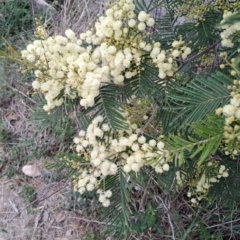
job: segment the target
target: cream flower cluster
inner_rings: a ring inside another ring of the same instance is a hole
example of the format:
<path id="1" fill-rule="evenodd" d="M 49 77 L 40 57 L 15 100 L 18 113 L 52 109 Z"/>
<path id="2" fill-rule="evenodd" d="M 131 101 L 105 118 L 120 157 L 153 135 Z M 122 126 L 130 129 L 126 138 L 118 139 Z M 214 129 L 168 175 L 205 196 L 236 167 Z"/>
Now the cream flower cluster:
<path id="1" fill-rule="evenodd" d="M 67 37 L 60 36 L 50 37 L 44 40 L 36 40 L 31 44 L 28 45 L 26 49 L 21 52 L 23 58 L 34 65 L 36 79 L 32 84 L 34 89 L 43 93 L 47 102 L 48 103 L 44 106 L 44 110 L 49 111 L 55 107 L 60 106 L 63 102 L 65 97 L 72 99 L 77 96 L 81 97 L 86 106 L 93 106 L 94 102 L 94 97 L 99 94 L 99 87 L 101 82 L 106 80 L 103 74 L 97 72 L 99 59 L 95 55 L 91 46 L 85 47 L 82 46 L 82 41 L 75 36 L 74 32 L 69 29 L 65 33 Z"/>
<path id="2" fill-rule="evenodd" d="M 110 128 L 108 124 L 103 122 L 103 116 L 99 116 L 94 119 L 85 132 L 81 130 L 78 137 L 73 138 L 76 145 L 76 150 L 79 155 L 84 157 L 89 163 L 86 169 L 81 171 L 75 182 L 75 190 L 80 192 L 81 194 L 87 191 L 91 191 L 94 189 L 98 189 L 100 182 L 104 180 L 108 176 L 117 174 L 120 167 L 122 169 L 127 173 L 131 171 L 138 173 L 144 165 L 151 165 L 148 161 L 154 159 L 158 161 L 157 165 L 152 165 L 158 173 L 169 170 L 169 164 L 167 163 L 171 161 L 168 151 L 164 149 L 164 144 L 161 140 L 157 142 L 155 139 L 148 139 L 142 135 L 139 136 L 140 130 L 136 124 L 131 124 L 129 120 L 129 129 L 125 130 L 119 130 L 113 134 L 109 133 Z M 110 192 L 106 192 L 99 190 L 99 200 L 106 208 L 109 204 Z M 128 113 L 125 113 L 125 117 L 127 117 Z"/>
<path id="3" fill-rule="evenodd" d="M 123 84 L 125 78 L 130 78 L 136 75 L 140 70 L 140 65 L 142 60 L 142 56 L 147 53 L 144 51 L 150 51 L 152 47 L 149 43 L 144 49 L 141 49 L 139 45 L 142 40 L 146 35 L 145 31 L 148 27 L 152 27 L 154 24 L 154 19 L 148 14 L 143 11 L 139 12 L 138 15 L 134 12 L 135 6 L 132 0 L 119 0 L 110 7 L 106 12 L 106 16 L 101 16 L 96 22 L 93 29 L 93 32 L 99 40 L 99 47 L 96 49 L 101 57 L 101 64 L 107 68 L 108 68 L 110 76 L 115 84 Z M 92 43 L 85 33 L 81 34 L 81 38 L 88 43 Z"/>
<path id="4" fill-rule="evenodd" d="M 106 12 L 106 16 L 101 16 L 95 24 L 95 27 L 85 32 L 80 34 L 80 37 L 75 36 L 74 32 L 68 28 L 65 33 L 66 37 L 61 36 L 49 37 L 43 40 L 37 40 L 27 46 L 27 48 L 21 52 L 23 58 L 33 65 L 36 70 L 35 73 L 36 79 L 33 83 L 34 89 L 43 93 L 47 102 L 44 108 L 47 112 L 62 104 L 65 97 L 72 99 L 77 97 L 81 98 L 80 104 L 85 107 L 93 106 L 95 97 L 99 94 L 100 85 L 112 81 L 116 84 L 123 84 L 124 78 L 130 78 L 137 74 L 143 52 L 138 46 L 139 41 L 143 36 L 137 33 L 146 29 L 142 26 L 151 27 L 154 23 L 154 19 L 148 14 L 142 11 L 138 16 L 139 20 L 135 20 L 137 16 L 134 12 L 135 6 L 132 0 L 120 0 L 113 4 Z M 149 45 L 147 49 L 152 50 Z"/>
<path id="5" fill-rule="evenodd" d="M 35 90 L 43 93 L 47 102 L 43 110 L 49 111 L 55 107 L 60 105 L 64 102 L 65 98 L 69 99 L 80 98 L 80 105 L 86 108 L 94 105 L 94 98 L 99 95 L 99 89 L 102 85 L 112 82 L 116 84 L 123 84 L 125 79 L 131 78 L 143 70 L 141 63 L 145 58 L 146 55 L 150 55 L 156 65 L 159 69 L 159 77 L 164 78 L 167 76 L 172 76 L 174 72 L 174 60 L 181 56 L 184 60 L 191 52 L 190 48 L 183 46 L 184 41 L 173 41 L 173 49 L 168 51 L 161 50 L 159 42 L 146 43 L 144 40 L 148 35 L 147 30 L 154 25 L 154 20 L 150 15 L 143 11 L 135 13 L 135 5 L 132 0 L 117 0 L 106 12 L 106 16 L 100 16 L 91 29 L 76 36 L 73 31 L 69 29 L 65 31 L 65 36 L 46 37 L 42 28 L 38 27 L 42 40 L 37 40 L 27 46 L 27 48 L 21 52 L 22 58 L 32 65 L 35 70 L 36 79 L 32 85 Z"/>
<path id="6" fill-rule="evenodd" d="M 230 103 L 226 105 L 221 108 L 216 109 L 216 115 L 222 115 L 225 117 L 224 136 L 223 140 L 224 144 L 223 149 L 225 150 L 225 154 L 230 156 L 234 158 L 239 155 L 240 151 L 240 92 L 240 79 L 233 80 L 233 85 L 228 87 L 229 90 L 231 90 L 231 96 Z M 232 47 L 235 45 L 232 41 L 235 36 L 240 33 L 240 21 L 236 21 L 230 24 L 225 24 L 229 17 L 234 16 L 235 13 L 226 11 L 223 16 L 223 20 L 221 22 L 221 28 L 225 30 L 221 34 L 222 42 L 222 46 L 227 47 Z M 220 55 L 232 69 L 230 74 L 236 78 L 240 76 L 240 72 L 238 70 L 239 66 L 239 62 L 233 57 L 229 63 L 227 57 L 227 53 L 223 51 Z M 222 63 L 219 68 L 223 68 L 226 66 Z M 240 51 L 238 48 L 238 52 Z"/>
<path id="7" fill-rule="evenodd" d="M 235 13 L 228 11 L 230 12 L 225 12 L 223 15 L 223 20 L 221 22 L 221 28 L 225 30 L 220 34 L 220 35 L 222 39 L 221 43 L 223 47 L 233 47 L 234 44 L 233 44 L 232 40 L 234 36 L 238 32 L 240 31 L 240 23 L 239 21 L 234 23 L 229 24 L 225 24 L 225 22 L 228 18 L 229 17 L 235 14 Z"/>
<path id="8" fill-rule="evenodd" d="M 239 148 L 240 150 L 240 80 L 234 80 L 233 82 L 233 86 L 228 86 L 228 89 L 232 90 L 231 91 L 231 96 L 230 103 L 216 110 L 216 114 L 221 115 L 221 114 L 225 117 L 224 136 L 225 150 L 225 154 L 229 155 L 236 156 L 240 153 Z"/>
<path id="9" fill-rule="evenodd" d="M 191 53 L 191 49 L 188 47 L 184 46 L 184 41 L 180 39 L 179 41 L 174 41 L 172 44 L 173 49 L 168 50 L 164 50 L 160 48 L 160 43 L 155 43 L 150 55 L 153 60 L 153 63 L 158 67 L 159 71 L 159 78 L 163 79 L 167 77 L 167 76 L 171 77 L 177 69 L 177 66 L 175 61 L 177 58 L 181 58 L 183 60 L 187 58 L 187 56 Z"/>
<path id="10" fill-rule="evenodd" d="M 218 172 L 215 173 L 214 171 L 211 172 L 211 176 L 207 175 L 204 173 L 202 174 L 200 179 L 197 181 L 195 186 L 193 185 L 192 184 L 191 189 L 188 193 L 188 197 L 191 197 L 191 202 L 193 205 L 197 205 L 204 197 L 206 197 L 210 187 L 214 185 L 212 184 L 219 182 L 220 178 L 224 177 L 225 178 L 229 176 L 228 170 L 224 165 L 220 165 L 219 167 L 218 165 Z M 213 165 L 211 162 L 207 165 L 211 164 L 210 165 L 210 166 Z"/>
<path id="11" fill-rule="evenodd" d="M 196 172 L 195 179 L 193 180 L 187 181 L 189 188 L 187 195 L 190 199 L 191 203 L 194 205 L 198 205 L 199 201 L 200 201 L 206 197 L 208 193 L 210 187 L 214 185 L 214 183 L 217 183 L 223 177 L 225 178 L 229 176 L 228 170 L 224 165 L 220 165 L 218 161 L 213 160 L 209 162 L 208 161 L 207 165 L 200 169 L 197 169 Z M 177 171 L 176 174 L 177 185 L 182 186 L 185 181 L 184 175 L 179 172 L 181 171 Z"/>

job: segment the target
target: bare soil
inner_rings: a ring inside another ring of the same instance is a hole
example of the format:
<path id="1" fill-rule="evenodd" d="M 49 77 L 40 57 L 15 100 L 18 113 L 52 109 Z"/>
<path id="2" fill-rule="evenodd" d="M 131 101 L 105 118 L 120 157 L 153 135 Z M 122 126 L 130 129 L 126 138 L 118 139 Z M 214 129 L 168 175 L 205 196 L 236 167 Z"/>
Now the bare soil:
<path id="1" fill-rule="evenodd" d="M 73 199 L 72 190 L 71 188 L 65 180 L 50 182 L 48 177 L 51 172 L 46 172 L 43 166 L 41 166 L 42 160 L 36 162 L 41 172 L 41 176 L 35 178 L 27 177 L 23 175 L 15 175 L 12 179 L 2 178 L 0 180 L 0 240 L 75 240 L 80 239 L 88 234 L 89 229 L 93 227 L 92 223 L 96 225 L 97 221 L 86 219 L 83 215 L 81 209 L 75 207 L 75 203 L 76 199 Z M 34 195 L 31 203 L 26 202 L 29 197 L 28 195 L 24 196 L 21 194 L 23 186 L 25 185 L 34 187 Z"/>

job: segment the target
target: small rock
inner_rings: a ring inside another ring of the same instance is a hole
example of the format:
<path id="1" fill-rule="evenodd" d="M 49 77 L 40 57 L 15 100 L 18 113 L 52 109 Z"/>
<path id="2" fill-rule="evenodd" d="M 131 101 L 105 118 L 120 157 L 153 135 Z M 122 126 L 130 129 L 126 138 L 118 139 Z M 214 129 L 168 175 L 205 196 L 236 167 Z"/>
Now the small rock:
<path id="1" fill-rule="evenodd" d="M 32 177 L 36 177 L 40 175 L 40 172 L 37 166 L 35 165 L 25 165 L 24 167 L 23 165 L 22 172 L 26 175 Z"/>

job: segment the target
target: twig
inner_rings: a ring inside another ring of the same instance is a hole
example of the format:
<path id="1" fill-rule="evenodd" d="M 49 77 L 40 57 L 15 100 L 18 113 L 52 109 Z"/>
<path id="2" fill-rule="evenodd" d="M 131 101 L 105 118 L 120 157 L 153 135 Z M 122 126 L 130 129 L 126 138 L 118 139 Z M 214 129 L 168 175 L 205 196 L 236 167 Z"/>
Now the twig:
<path id="1" fill-rule="evenodd" d="M 40 202 L 45 200 L 49 198 L 53 195 L 62 190 L 68 186 L 70 185 L 68 184 L 66 184 L 66 185 L 62 187 L 59 189 L 58 189 L 52 193 L 48 196 L 44 197 L 41 199 L 36 199 L 30 203 L 20 211 L 19 212 L 19 213 L 13 216 L 8 222 L 9 223 L 20 214 L 26 209 L 33 204 L 37 202 Z"/>
<path id="2" fill-rule="evenodd" d="M 85 9 L 87 13 L 88 20 L 89 22 L 90 16 L 88 9 L 88 5 L 86 1 L 87 0 L 84 0 L 85 5 Z"/>
<path id="3" fill-rule="evenodd" d="M 80 123 L 77 116 L 77 110 L 75 104 L 74 106 L 74 117 L 75 119 L 79 129 L 80 129 L 81 124 Z"/>
<path id="4" fill-rule="evenodd" d="M 11 86 L 6 86 L 12 89 L 13 91 L 17 92 L 25 97 L 32 102 L 36 104 L 36 102 L 32 99 L 30 98 L 25 94 L 19 90 L 14 88 Z"/>
<path id="5" fill-rule="evenodd" d="M 75 217 L 71 217 L 68 219 L 75 219 L 83 221 L 90 223 L 96 223 L 100 225 L 108 225 L 112 226 L 116 224 L 114 224 L 103 222 L 99 222 L 101 221 L 87 219 L 83 218 Z"/>
<path id="6" fill-rule="evenodd" d="M 174 228 L 171 218 L 169 211 L 169 210 L 165 204 L 163 200 L 160 196 L 156 196 L 161 202 L 163 206 L 167 213 L 169 223 L 171 228 L 172 234 L 172 239 L 175 240 L 176 240 L 174 230 Z"/>
<path id="7" fill-rule="evenodd" d="M 149 184 L 151 180 L 151 178 L 150 178 L 147 183 L 146 188 L 144 190 L 143 197 L 142 195 L 141 201 L 139 205 L 139 211 L 144 211 L 144 206 L 143 205 L 147 191 Z"/>
<path id="8" fill-rule="evenodd" d="M 220 42 L 222 40 L 219 40 L 213 44 L 201 52 L 193 56 L 182 62 L 182 63 L 174 74 L 179 71 L 185 66 L 189 63 L 200 57 L 204 54 L 208 52 L 212 49 L 216 47 Z"/>
<path id="9" fill-rule="evenodd" d="M 137 238 L 133 235 L 132 236 L 132 232 L 130 236 L 131 237 L 137 240 L 139 239 Z"/>
<path id="10" fill-rule="evenodd" d="M 231 212 L 231 217 L 230 228 L 231 236 L 230 234 L 230 239 L 232 239 L 233 235 L 233 229 L 232 216 L 233 212 Z"/>
<path id="11" fill-rule="evenodd" d="M 15 204 L 9 199 L 9 202 L 16 213 L 18 213 L 18 210 Z"/>
<path id="12" fill-rule="evenodd" d="M 234 222 L 240 221 L 240 218 L 230 221 L 224 223 L 224 224 L 222 223 L 223 224 L 218 224 L 211 226 L 206 227 L 206 229 L 209 229 L 222 226 L 225 224 L 228 224 L 230 223 L 231 224 Z"/>
<path id="13" fill-rule="evenodd" d="M 197 54 L 196 55 L 189 58 L 181 63 L 180 67 L 178 68 L 174 74 L 181 70 L 181 69 L 189 63 L 200 57 L 204 54 L 206 53 L 215 47 L 219 44 L 221 40 L 219 40 L 201 52 Z M 159 104 L 157 104 L 154 108 L 154 110 L 151 116 L 138 135 L 143 134 L 143 133 L 152 121 L 153 121 L 159 107 Z"/>
<path id="14" fill-rule="evenodd" d="M 155 115 L 156 117 L 157 111 L 159 107 L 157 104 L 154 108 L 153 112 L 151 116 L 146 123 L 139 133 L 139 135 L 143 134 L 143 133 L 149 125 L 154 119 Z"/>

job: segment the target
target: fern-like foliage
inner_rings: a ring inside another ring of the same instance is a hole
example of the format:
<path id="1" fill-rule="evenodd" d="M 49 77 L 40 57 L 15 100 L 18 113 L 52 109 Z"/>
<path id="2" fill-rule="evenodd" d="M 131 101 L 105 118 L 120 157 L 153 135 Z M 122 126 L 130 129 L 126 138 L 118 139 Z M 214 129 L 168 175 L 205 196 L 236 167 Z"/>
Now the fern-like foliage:
<path id="1" fill-rule="evenodd" d="M 177 39 L 177 18 L 172 18 L 172 16 L 168 13 L 162 17 L 158 18 L 156 21 L 157 25 L 156 32 L 157 32 L 155 36 L 154 34 L 154 39 L 161 42 L 162 46 L 165 48 L 171 48 L 171 47 L 170 43 Z"/>
<path id="2" fill-rule="evenodd" d="M 161 8 L 166 6 L 166 5 L 170 6 L 171 5 L 172 7 L 176 6 L 176 4 L 180 1 L 178 0 L 152 0 L 148 1 L 142 0 L 134 0 L 135 6 L 136 4 L 136 9 L 139 13 L 139 11 L 144 11 L 148 13 L 155 13 L 159 10 L 163 10 Z"/>
<path id="3" fill-rule="evenodd" d="M 95 101 L 95 105 L 87 110 L 83 113 L 83 116 L 90 115 L 93 119 L 95 116 L 102 115 L 104 118 L 105 122 L 109 124 L 110 125 L 112 129 L 126 129 L 128 126 L 122 114 L 123 110 L 123 104 L 120 98 L 121 96 L 121 91 L 119 86 L 113 84 L 109 84 L 101 87 L 99 96 L 97 96 Z"/>
<path id="4" fill-rule="evenodd" d="M 56 124 L 59 122 L 63 122 L 66 118 L 70 118 L 69 113 L 73 110 L 72 107 L 73 106 L 68 106 L 67 102 L 65 105 L 55 109 L 49 115 L 43 108 L 44 104 L 45 104 L 44 100 L 40 100 L 40 102 L 35 105 L 35 110 L 34 110 L 32 115 L 35 121 L 42 123 Z M 63 118 L 59 118 L 60 114 L 61 115 L 65 116 Z"/>
<path id="5" fill-rule="evenodd" d="M 217 159 L 229 169 L 228 174 L 229 172 L 229 176 L 226 178 L 222 178 L 218 183 L 213 185 L 213 186 L 210 190 L 209 194 L 213 197 L 217 196 L 221 196 L 221 200 L 224 205 L 228 208 L 233 208 L 240 205 L 240 191 L 239 187 L 240 177 L 240 166 L 239 159 L 232 161 L 229 157 L 222 155 L 224 154 L 218 153 L 220 154 L 216 155 Z"/>
<path id="6" fill-rule="evenodd" d="M 82 112 L 79 117 L 78 115 L 78 121 L 80 129 L 84 130 L 85 131 L 86 131 L 88 127 L 92 120 L 92 118 L 86 114 L 82 114 Z"/>
<path id="7" fill-rule="evenodd" d="M 173 158 L 177 156 L 179 161 L 179 165 L 185 162 L 184 154 L 186 152 L 190 154 L 190 158 L 197 158 L 197 165 L 201 165 L 206 158 L 210 155 L 215 153 L 219 147 L 223 137 L 223 133 L 224 119 L 221 117 L 214 115 L 209 115 L 207 119 L 198 124 L 197 123 L 193 124 L 193 128 L 194 132 L 191 136 L 189 135 L 185 138 L 177 136 L 171 135 L 167 138 L 166 138 L 165 142 L 169 151 L 171 158 Z"/>
<path id="8" fill-rule="evenodd" d="M 160 79 L 157 77 L 158 73 L 157 69 L 146 62 L 141 65 L 144 69 L 144 71 L 142 71 L 138 74 L 130 79 L 126 81 L 125 85 L 121 88 L 122 95 L 124 99 L 128 99 L 133 95 L 143 96 L 144 97 L 151 101 L 156 101 L 159 95 L 163 95 L 164 93 L 165 88 L 162 83 Z"/>
<path id="9" fill-rule="evenodd" d="M 55 169 L 58 173 L 64 171 L 65 171 L 66 176 L 67 178 L 71 178 L 77 171 L 77 168 L 76 168 L 72 166 L 77 165 L 79 168 L 82 164 L 82 166 L 86 166 L 88 163 L 83 158 L 72 153 L 59 153 L 53 160 L 53 162 L 45 162 L 45 167 L 48 169 Z"/>
<path id="10" fill-rule="evenodd" d="M 108 208 L 104 208 L 100 218 L 115 227 L 114 228 L 113 233 L 115 232 L 115 239 L 119 240 L 124 239 L 124 237 L 129 230 L 130 226 L 129 227 L 130 221 L 130 214 L 131 212 L 129 204 L 130 204 L 129 189 L 130 181 L 129 183 L 129 178 L 126 173 L 119 169 L 118 174 L 111 176 L 107 177 L 102 183 L 101 186 L 102 184 L 103 189 L 112 191 L 111 204 Z"/>
<path id="11" fill-rule="evenodd" d="M 188 26 L 187 39 L 192 41 L 192 48 L 197 50 L 205 46 L 207 46 L 213 44 L 219 37 L 219 32 L 216 26 L 220 21 L 222 17 L 222 13 L 215 11 L 209 11 L 211 12 L 206 12 L 203 17 L 203 20 L 200 20 L 198 24 L 192 23 L 192 24 Z"/>
<path id="12" fill-rule="evenodd" d="M 207 114 L 213 114 L 218 107 L 226 104 L 230 100 L 229 91 L 226 86 L 232 84 L 232 79 L 228 76 L 222 73 L 218 72 L 219 73 L 213 74 L 206 78 L 197 77 L 186 85 L 179 88 L 177 88 L 168 95 L 168 105 L 165 105 L 162 111 L 161 119 L 165 123 L 164 128 L 166 132 L 175 129 L 181 130 L 181 129 L 185 130 L 194 122 L 198 123 L 203 119 L 205 119 Z M 164 115 L 164 111 L 169 113 L 168 115 Z"/>

